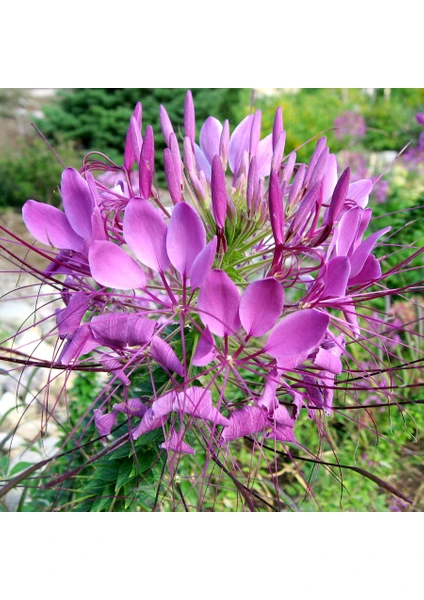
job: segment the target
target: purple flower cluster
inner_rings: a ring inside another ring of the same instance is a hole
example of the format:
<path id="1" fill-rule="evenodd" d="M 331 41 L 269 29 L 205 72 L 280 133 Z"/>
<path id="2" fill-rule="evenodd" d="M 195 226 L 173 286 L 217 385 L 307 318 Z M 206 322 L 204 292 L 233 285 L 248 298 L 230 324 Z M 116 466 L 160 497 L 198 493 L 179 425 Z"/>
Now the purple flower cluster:
<path id="1" fill-rule="evenodd" d="M 364 118 L 361 114 L 354 111 L 346 111 L 334 120 L 335 135 L 338 139 L 343 140 L 355 138 L 363 138 L 366 133 L 366 123 Z"/>
<path id="2" fill-rule="evenodd" d="M 405 153 L 402 156 L 403 164 L 410 170 L 414 171 L 416 170 L 421 173 L 424 162 L 424 131 L 420 133 L 420 134 L 416 144 L 409 146 Z M 416 120 L 419 125 L 424 126 L 424 113 L 418 113 L 414 116 Z"/>
<path id="3" fill-rule="evenodd" d="M 165 146 L 164 157 L 165 174 L 172 205 L 165 206 L 154 186 L 154 135 L 150 125 L 142 133 L 142 106 L 138 103 L 131 118 L 120 173 L 97 175 L 108 166 L 86 161 L 80 172 L 68 167 L 63 173 L 60 190 L 64 211 L 30 199 L 23 207 L 23 219 L 32 236 L 55 251 L 48 274 L 62 279 L 64 307 L 55 314 L 57 330 L 62 346 L 56 363 L 71 368 L 82 364 L 101 363 L 123 387 L 125 400 L 106 412 L 98 405 L 93 417 L 100 435 L 106 437 L 124 414 L 133 439 L 157 428 L 164 429 L 164 449 L 178 453 L 195 453 L 186 440 L 189 428 L 202 447 L 226 448 L 229 443 L 245 436 L 297 444 L 294 429 L 302 410 L 312 419 L 332 411 L 335 381 L 350 358 L 347 344 L 362 337 L 356 305 L 384 276 L 373 249 L 390 228 L 367 234 L 372 212 L 367 203 L 374 183 L 368 178 L 351 183 L 349 167 L 339 175 L 335 154 L 331 154 L 324 136 L 319 139 L 308 164 L 298 163 L 295 152 L 284 154 L 286 136 L 280 108 L 276 113 L 272 133 L 261 140 L 261 111 L 248 116 L 230 133 L 230 124 L 210 117 L 203 123 L 197 145 L 194 107 L 190 91 L 186 95 L 183 140 L 178 137 L 164 107 L 159 110 Z M 151 373 L 153 393 L 150 398 L 131 398 L 132 377 L 141 371 Z M 158 388 L 153 374 L 157 365 L 167 373 L 167 383 Z M 355 135 L 362 135 L 363 125 L 355 120 Z"/>

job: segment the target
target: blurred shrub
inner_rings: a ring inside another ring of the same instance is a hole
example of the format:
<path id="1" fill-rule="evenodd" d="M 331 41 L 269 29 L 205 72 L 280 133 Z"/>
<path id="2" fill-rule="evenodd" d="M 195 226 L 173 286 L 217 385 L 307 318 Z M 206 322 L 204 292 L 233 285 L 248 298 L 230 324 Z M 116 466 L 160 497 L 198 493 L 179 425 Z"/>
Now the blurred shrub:
<path id="1" fill-rule="evenodd" d="M 0 208 L 15 208 L 20 209 L 27 199 L 32 199 L 56 205 L 60 204 L 60 199 L 57 189 L 60 184 L 61 175 L 63 168 L 44 142 L 38 138 L 28 143 L 20 142 L 14 150 L 4 155 L 0 155 Z M 81 163 L 81 155 L 77 153 L 73 146 L 70 142 L 60 142 L 55 145 L 55 150 L 66 166 L 79 167 Z"/>

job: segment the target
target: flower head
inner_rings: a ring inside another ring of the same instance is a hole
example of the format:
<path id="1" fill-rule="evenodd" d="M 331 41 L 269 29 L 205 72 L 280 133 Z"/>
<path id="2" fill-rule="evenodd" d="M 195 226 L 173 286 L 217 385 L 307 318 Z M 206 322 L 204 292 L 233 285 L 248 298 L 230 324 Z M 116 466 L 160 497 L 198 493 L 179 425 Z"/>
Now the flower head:
<path id="1" fill-rule="evenodd" d="M 349 167 L 340 173 L 335 155 L 330 152 L 325 136 L 318 140 L 308 163 L 298 164 L 295 151 L 284 155 L 286 137 L 281 110 L 277 110 L 272 133 L 262 138 L 260 110 L 244 118 L 230 134 L 230 124 L 210 117 L 202 125 L 197 145 L 193 97 L 188 92 L 185 105 L 183 150 L 164 106 L 159 113 L 166 147 L 164 155 L 165 174 L 173 206 L 164 206 L 154 188 L 154 137 L 150 125 L 142 133 L 142 106 L 138 103 L 130 120 L 119 182 L 91 176 L 100 164 L 85 162 L 82 170 L 65 169 L 61 189 L 64 211 L 30 200 L 23 207 L 24 222 L 38 241 L 53 248 L 52 261 L 65 267 L 66 280 L 58 280 L 66 289 L 65 306 L 53 314 L 61 347 L 55 364 L 73 368 L 102 364 L 123 397 L 105 412 L 109 400 L 97 403 L 93 413 L 94 424 L 103 440 L 125 422 L 127 439 L 136 440 L 149 432 L 162 431 L 161 450 L 178 460 L 202 451 L 215 459 L 231 456 L 232 443 L 246 436 L 259 447 L 264 443 L 300 445 L 297 434 L 304 414 L 316 422 L 322 434 L 325 428 L 320 422 L 334 412 L 334 394 L 339 376 L 346 383 L 350 364 L 356 362 L 349 346 L 368 335 L 361 299 L 391 294 L 384 286 L 382 262 L 375 249 L 387 238 L 390 226 L 368 233 L 373 213 L 367 204 L 375 182 L 367 177 L 352 182 Z M 345 115 L 352 134 L 363 135 L 364 123 Z M 139 380 L 149 384 L 147 397 L 130 397 Z M 369 353 L 374 367 L 382 367 L 379 353 Z M 233 174 L 231 186 L 226 181 L 227 165 Z"/>

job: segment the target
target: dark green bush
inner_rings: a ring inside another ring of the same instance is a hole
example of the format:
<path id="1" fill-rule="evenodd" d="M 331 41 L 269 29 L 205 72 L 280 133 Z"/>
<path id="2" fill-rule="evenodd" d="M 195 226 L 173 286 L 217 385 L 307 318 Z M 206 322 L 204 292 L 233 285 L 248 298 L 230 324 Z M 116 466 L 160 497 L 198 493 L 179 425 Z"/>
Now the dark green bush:
<path id="1" fill-rule="evenodd" d="M 43 202 L 56 205 L 60 203 L 58 189 L 63 168 L 44 142 L 40 139 L 35 139 L 28 143 L 20 142 L 14 150 L 0 157 L 0 208 L 15 208 L 19 210 L 27 199 L 32 199 Z M 81 156 L 76 152 L 71 143 L 60 143 L 55 146 L 56 151 L 66 166 L 79 167 L 81 163 Z"/>

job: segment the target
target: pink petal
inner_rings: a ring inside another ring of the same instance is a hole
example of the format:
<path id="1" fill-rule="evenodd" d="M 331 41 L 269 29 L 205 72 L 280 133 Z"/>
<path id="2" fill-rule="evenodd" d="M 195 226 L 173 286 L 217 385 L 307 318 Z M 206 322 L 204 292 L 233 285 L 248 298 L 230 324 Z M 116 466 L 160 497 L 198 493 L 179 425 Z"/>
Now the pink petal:
<path id="1" fill-rule="evenodd" d="M 167 420 L 167 416 L 155 417 L 152 409 L 148 409 L 145 413 L 139 425 L 132 431 L 131 435 L 132 439 L 136 440 L 143 434 L 158 428 L 162 426 Z"/>
<path id="2" fill-rule="evenodd" d="M 303 184 L 306 170 L 306 166 L 303 164 L 301 164 L 296 174 L 290 187 L 290 190 L 288 198 L 288 203 L 290 206 L 294 204 L 300 194 Z"/>
<path id="3" fill-rule="evenodd" d="M 248 210 L 250 214 L 257 203 L 259 179 L 257 169 L 257 160 L 255 156 L 253 156 L 250 162 L 248 174 L 246 195 L 247 205 Z"/>
<path id="4" fill-rule="evenodd" d="M 130 170 L 132 168 L 135 159 L 134 154 L 132 135 L 130 130 L 131 126 L 131 118 L 130 120 L 130 126 L 127 133 L 126 140 L 124 155 L 124 165 L 123 165 L 126 170 Z M 132 117 L 134 117 L 140 129 L 141 129 L 142 113 L 142 106 L 140 102 L 138 102 L 135 107 Z"/>
<path id="5" fill-rule="evenodd" d="M 114 413 L 121 412 L 129 416 L 143 417 L 148 409 L 146 405 L 142 403 L 139 398 L 135 398 L 125 401 L 127 402 L 113 404 L 113 408 Z"/>
<path id="6" fill-rule="evenodd" d="M 150 349 L 152 358 L 162 366 L 166 370 L 175 372 L 181 376 L 184 376 L 184 368 L 171 346 L 159 337 L 155 336 L 152 340 Z"/>
<path id="7" fill-rule="evenodd" d="M 65 214 L 55 207 L 32 200 L 28 200 L 23 206 L 22 213 L 24 222 L 30 233 L 39 241 L 46 245 L 61 249 L 73 250 L 79 252 L 83 251 L 84 245 L 84 240 L 72 228 Z"/>
<path id="8" fill-rule="evenodd" d="M 288 184 L 292 175 L 296 161 L 296 152 L 291 152 L 287 159 L 283 164 L 283 169 L 282 174 L 281 183 L 286 182 L 286 184 Z"/>
<path id="9" fill-rule="evenodd" d="M 73 337 L 66 342 L 60 355 L 58 361 L 59 364 L 67 365 L 76 360 L 81 356 L 96 348 L 100 345 L 98 340 L 93 337 L 88 324 L 83 324 L 76 332 Z"/>
<path id="10" fill-rule="evenodd" d="M 329 154 L 329 150 L 326 146 L 321 153 L 312 173 L 312 175 L 308 187 L 312 188 L 314 184 L 321 181 L 323 177 L 326 170 L 327 163 Z"/>
<path id="11" fill-rule="evenodd" d="M 171 152 L 169 148 L 165 148 L 164 153 L 164 168 L 167 186 L 171 198 L 174 205 L 183 201 L 183 199 L 180 186 L 177 179 L 174 167 L 174 163 Z"/>
<path id="12" fill-rule="evenodd" d="M 169 138 L 169 148 L 172 157 L 175 175 L 177 183 L 181 190 L 183 180 L 182 176 L 183 168 L 180 150 L 178 142 L 176 135 L 172 133 Z"/>
<path id="13" fill-rule="evenodd" d="M 218 228 L 222 229 L 224 228 L 227 210 L 227 201 L 226 182 L 225 175 L 220 157 L 217 155 L 213 157 L 212 165 L 211 184 L 212 206 L 213 215 Z"/>
<path id="14" fill-rule="evenodd" d="M 310 352 L 309 350 L 296 355 L 292 355 L 282 356 L 277 357 L 277 365 L 279 370 L 286 371 L 290 371 L 296 369 L 300 365 L 307 359 Z"/>
<path id="15" fill-rule="evenodd" d="M 341 307 L 345 318 L 355 338 L 360 336 L 360 330 L 358 317 L 356 311 L 355 305 L 351 301 L 350 297 L 346 303 L 345 301 Z"/>
<path id="16" fill-rule="evenodd" d="M 207 326 L 202 333 L 197 344 L 195 352 L 192 358 L 192 364 L 195 366 L 204 366 L 210 363 L 215 358 L 216 354 L 216 349 L 213 337 L 210 332 Z"/>
<path id="17" fill-rule="evenodd" d="M 355 251 L 351 257 L 350 261 L 351 263 L 351 277 L 356 277 L 361 271 L 364 266 L 367 259 L 375 245 L 380 237 L 392 229 L 389 226 L 370 235 Z"/>
<path id="18" fill-rule="evenodd" d="M 185 136 L 183 141 L 184 155 L 184 162 L 186 167 L 189 172 L 195 171 L 195 166 L 194 145 L 194 141 L 192 142 L 188 136 Z"/>
<path id="19" fill-rule="evenodd" d="M 366 207 L 368 203 L 370 193 L 373 187 L 373 181 L 370 179 L 364 179 L 353 183 L 349 185 L 347 195 L 347 199 L 354 201 L 356 204 L 362 208 Z"/>
<path id="20" fill-rule="evenodd" d="M 350 275 L 351 268 L 349 259 L 345 256 L 333 257 L 326 265 L 325 278 L 325 286 L 321 294 L 321 299 L 343 297 L 346 293 L 346 288 Z"/>
<path id="21" fill-rule="evenodd" d="M 141 151 L 139 163 L 139 191 L 141 198 L 146 199 L 147 200 L 151 195 L 154 170 L 154 136 L 152 127 L 148 126 L 146 129 L 145 135 Z"/>
<path id="22" fill-rule="evenodd" d="M 137 314 L 105 314 L 94 317 L 90 323 L 90 327 L 93 334 L 96 339 L 104 341 L 108 344 L 134 346 L 148 343 L 152 338 L 155 326 L 155 321 L 145 318 Z"/>
<path id="23" fill-rule="evenodd" d="M 271 169 L 275 170 L 279 173 L 284 152 L 285 145 L 286 139 L 286 132 L 283 131 L 280 135 L 275 146 L 273 150 L 271 164 Z"/>
<path id="24" fill-rule="evenodd" d="M 125 366 L 122 366 L 119 360 L 112 355 L 102 354 L 99 359 L 101 364 L 104 365 L 108 372 L 128 386 L 132 383 L 125 373 Z M 98 342 L 100 346 L 103 345 L 102 342 Z"/>
<path id="25" fill-rule="evenodd" d="M 171 263 L 183 277 L 190 277 L 191 272 L 194 261 L 205 246 L 206 242 L 206 233 L 205 228 L 201 219 L 195 210 L 185 202 L 181 202 L 173 209 L 168 229 L 166 241 L 166 250 Z"/>
<path id="26" fill-rule="evenodd" d="M 248 435 L 262 431 L 268 426 L 268 422 L 266 412 L 262 408 L 256 407 L 248 406 L 233 413 L 229 420 L 229 425 L 223 429 L 222 438 L 225 443 L 239 438 Z"/>
<path id="27" fill-rule="evenodd" d="M 110 413 L 102 414 L 102 410 L 98 409 L 93 410 L 94 415 L 94 419 L 95 425 L 98 431 L 100 436 L 106 436 L 110 434 L 112 429 L 116 424 L 117 420 L 117 416 L 114 412 Z"/>
<path id="28" fill-rule="evenodd" d="M 178 434 L 173 428 L 170 438 L 165 441 L 160 447 L 169 451 L 173 451 L 177 453 L 189 454 L 194 455 L 196 451 L 190 446 L 182 439 L 181 434 Z"/>
<path id="29" fill-rule="evenodd" d="M 276 391 L 278 387 L 279 383 L 279 375 L 278 370 L 274 368 L 269 374 L 266 380 L 263 392 L 261 396 L 258 401 L 258 404 L 266 408 L 268 412 L 272 412 L 279 405 L 278 400 L 276 396 Z"/>
<path id="30" fill-rule="evenodd" d="M 212 160 L 210 164 L 200 147 L 195 143 L 194 146 L 194 151 L 198 172 L 203 171 L 208 182 L 212 181 L 211 180 L 211 166 Z"/>
<path id="31" fill-rule="evenodd" d="M 97 188 L 97 183 L 90 171 L 86 171 L 85 174 L 86 181 L 88 185 L 92 198 L 93 204 L 95 208 L 98 208 L 100 204 L 100 199 L 99 192 Z"/>
<path id="32" fill-rule="evenodd" d="M 286 426 L 293 427 L 294 423 L 294 419 L 291 416 L 287 408 L 283 405 L 279 405 L 273 413 L 272 418 L 273 422 L 274 421 L 280 425 L 284 425 Z"/>
<path id="33" fill-rule="evenodd" d="M 337 183 L 337 160 L 335 154 L 329 154 L 326 165 L 325 171 L 323 177 L 323 186 L 322 190 L 323 200 L 324 203 L 328 203 L 333 193 Z"/>
<path id="34" fill-rule="evenodd" d="M 210 390 L 206 390 L 201 387 L 191 387 L 178 394 L 177 398 L 174 404 L 174 410 L 179 410 L 189 415 L 213 422 L 216 425 L 229 426 L 229 420 L 220 413 L 212 403 L 212 396 Z"/>
<path id="35" fill-rule="evenodd" d="M 325 371 L 326 375 L 321 374 L 321 378 L 323 390 L 323 395 L 324 399 L 323 406 L 325 414 L 328 416 L 331 414 L 334 392 L 335 382 L 334 384 L 335 376 L 327 371 Z"/>
<path id="36" fill-rule="evenodd" d="M 161 396 L 154 401 L 151 408 L 156 419 L 164 416 L 175 410 L 174 403 L 177 397 L 176 392 L 172 391 Z"/>
<path id="37" fill-rule="evenodd" d="M 221 123 L 215 118 L 211 116 L 207 118 L 202 127 L 200 133 L 200 139 L 199 137 L 200 146 L 205 157 L 209 164 L 212 164 L 212 161 L 215 155 L 219 155 L 219 148 L 221 135 L 223 127 Z"/>
<path id="38" fill-rule="evenodd" d="M 361 219 L 356 239 L 353 246 L 353 252 L 357 249 L 362 242 L 362 238 L 369 224 L 372 217 L 372 209 L 368 208 L 361 211 Z"/>
<path id="39" fill-rule="evenodd" d="M 211 240 L 196 257 L 192 266 L 190 278 L 190 285 L 193 290 L 199 287 L 209 272 L 213 265 L 215 259 L 217 246 L 217 238 L 215 235 Z"/>
<path id="40" fill-rule="evenodd" d="M 291 314 L 283 319 L 274 329 L 271 333 L 264 349 L 267 353 L 274 357 L 284 357 L 302 354 L 315 348 L 321 341 L 327 329 L 329 322 L 329 317 L 326 313 L 320 312 L 314 309 L 304 309 Z"/>
<path id="41" fill-rule="evenodd" d="M 273 133 L 272 131 L 273 139 L 273 148 L 275 148 L 277 144 L 281 134 L 283 133 L 283 114 L 282 107 L 280 106 L 278 107 L 277 107 L 274 119 L 273 126 Z"/>
<path id="42" fill-rule="evenodd" d="M 343 365 L 339 357 L 334 355 L 331 351 L 321 348 L 320 347 L 316 355 L 313 359 L 313 363 L 320 368 L 326 371 L 328 371 L 334 374 L 340 374 L 343 369 Z"/>
<path id="43" fill-rule="evenodd" d="M 282 245 L 284 242 L 284 218 L 283 197 L 283 193 L 280 184 L 279 177 L 276 171 L 271 171 L 268 194 L 269 208 L 269 212 L 272 230 L 276 245 Z"/>
<path id="44" fill-rule="evenodd" d="M 287 442 L 294 443 L 298 443 L 294 435 L 294 430 L 292 425 L 282 425 L 277 423 L 272 431 L 267 434 L 266 438 L 270 439 L 274 439 L 284 443 Z"/>
<path id="45" fill-rule="evenodd" d="M 160 105 L 159 113 L 161 129 L 166 145 L 169 146 L 169 137 L 171 133 L 174 133 L 173 127 L 167 112 L 163 105 Z"/>
<path id="46" fill-rule="evenodd" d="M 61 194 L 65 213 L 71 226 L 75 232 L 86 240 L 91 241 L 92 232 L 91 223 L 91 218 L 94 207 L 94 201 L 89 187 L 85 179 L 74 168 L 67 168 L 62 172 L 61 189 Z"/>
<path id="47" fill-rule="evenodd" d="M 334 189 L 331 199 L 329 208 L 326 217 L 326 221 L 331 225 L 335 222 L 343 207 L 344 203 L 346 199 L 348 189 L 350 177 L 350 168 L 348 167 L 342 174 L 339 179 Z"/>
<path id="48" fill-rule="evenodd" d="M 101 285 L 123 290 L 144 288 L 146 282 L 144 273 L 137 263 L 120 247 L 111 242 L 105 241 L 96 241 L 90 246 L 89 253 L 89 262 L 92 275 L 95 280 Z"/>
<path id="49" fill-rule="evenodd" d="M 59 311 L 56 315 L 56 320 L 58 327 L 58 331 L 60 336 L 67 334 L 73 334 L 80 327 L 81 321 L 87 310 L 90 303 L 90 298 L 83 292 L 77 292 L 71 296 L 67 307 Z"/>
<path id="50" fill-rule="evenodd" d="M 322 153 L 325 149 L 327 145 L 327 140 L 325 136 L 317 140 L 316 146 L 309 162 L 309 164 L 305 178 L 305 184 L 308 188 L 316 165 Z"/>
<path id="51" fill-rule="evenodd" d="M 250 134 L 253 120 L 253 115 L 247 115 L 236 128 L 231 136 L 229 144 L 229 150 L 228 154 L 229 164 L 232 172 L 237 176 L 243 153 L 249 151 Z"/>
<path id="52" fill-rule="evenodd" d="M 224 170 L 226 170 L 226 166 L 228 161 L 228 148 L 230 136 L 230 131 L 228 118 L 224 122 L 219 145 L 219 155 L 221 159 L 223 164 Z"/>
<path id="53" fill-rule="evenodd" d="M 144 264 L 154 270 L 163 272 L 169 267 L 169 259 L 166 250 L 166 242 L 167 226 L 161 214 L 146 200 L 135 198 L 130 201 L 126 208 L 124 219 L 124 236 L 127 243 L 138 259 Z"/>
<path id="54" fill-rule="evenodd" d="M 257 155 L 261 132 L 262 113 L 261 110 L 256 110 L 254 114 L 250 133 L 249 146 L 249 159 Z"/>
<path id="55" fill-rule="evenodd" d="M 321 187 L 321 182 L 317 181 L 310 187 L 300 203 L 291 227 L 296 232 L 303 232 L 303 230 L 308 223 L 311 213 L 315 212 L 315 208 L 319 198 Z"/>
<path id="56" fill-rule="evenodd" d="M 96 206 L 93 211 L 92 216 L 92 241 L 107 241 L 108 237 L 105 229 L 105 225 L 100 208 Z"/>
<path id="57" fill-rule="evenodd" d="M 259 337 L 263 335 L 267 332 L 275 325 L 281 314 L 284 303 L 284 292 L 280 283 L 274 278 L 270 277 L 259 281 L 256 281 L 248 285 L 241 297 L 239 312 L 241 322 L 248 336 Z"/>
<path id="58" fill-rule="evenodd" d="M 203 323 L 208 326 L 211 332 L 221 337 L 228 334 L 232 335 L 236 333 L 240 326 L 239 311 L 240 296 L 236 286 L 225 272 L 221 270 L 215 269 L 209 273 L 201 285 L 198 298 L 199 315 Z"/>
<path id="59" fill-rule="evenodd" d="M 194 144 L 195 138 L 196 123 L 195 122 L 195 112 L 192 93 L 189 89 L 186 94 L 184 108 L 184 126 L 185 134 L 190 140 L 192 144 Z"/>
<path id="60" fill-rule="evenodd" d="M 367 283 L 371 281 L 377 281 L 381 277 L 382 273 L 380 263 L 373 255 L 369 255 L 364 264 L 364 265 L 359 274 L 349 280 L 349 286 L 360 285 Z"/>
<path id="61" fill-rule="evenodd" d="M 139 124 L 133 115 L 130 119 L 130 123 L 129 130 L 133 152 L 134 158 L 138 166 L 139 165 L 142 146 L 143 143 Z"/>
<path id="62" fill-rule="evenodd" d="M 338 238 L 336 244 L 336 251 L 338 256 L 349 256 L 352 251 L 354 243 L 358 234 L 358 230 L 361 222 L 361 217 L 362 209 L 359 207 L 355 207 L 344 213 L 340 221 Z"/>
<path id="63" fill-rule="evenodd" d="M 273 156 L 272 137 L 272 133 L 259 142 L 257 157 L 258 159 L 258 174 L 259 178 L 269 176 L 271 169 L 271 164 Z"/>

